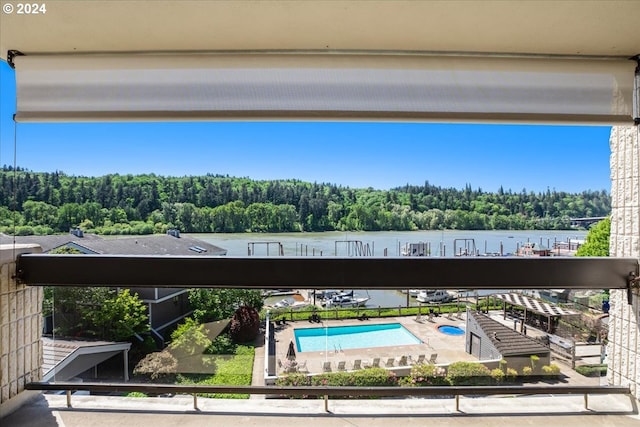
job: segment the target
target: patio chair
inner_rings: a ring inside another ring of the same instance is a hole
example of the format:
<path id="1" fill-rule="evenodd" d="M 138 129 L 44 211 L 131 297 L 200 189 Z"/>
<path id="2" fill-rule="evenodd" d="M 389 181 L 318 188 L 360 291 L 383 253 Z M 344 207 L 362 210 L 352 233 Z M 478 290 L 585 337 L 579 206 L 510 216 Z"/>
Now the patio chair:
<path id="1" fill-rule="evenodd" d="M 304 372 L 308 373 L 309 371 L 307 367 L 307 361 L 305 360 L 306 361 L 299 362 L 296 367 L 296 370 L 299 372 Z"/>
<path id="2" fill-rule="evenodd" d="M 379 357 L 375 357 L 371 363 L 365 363 L 365 368 L 377 368 L 379 367 L 380 359 Z"/>
<path id="3" fill-rule="evenodd" d="M 449 320 L 453 320 L 454 313 L 452 312 L 448 312 L 446 318 Z"/>
<path id="4" fill-rule="evenodd" d="M 426 355 L 424 354 L 420 354 L 416 360 L 411 363 L 414 364 L 421 364 L 425 363 Z"/>
<path id="5" fill-rule="evenodd" d="M 331 367 L 331 363 L 330 361 L 327 361 L 323 362 L 323 372 L 330 372 L 332 371 Z"/>
<path id="6" fill-rule="evenodd" d="M 434 354 L 431 354 L 430 358 L 428 362 L 430 363 L 428 364 L 435 364 L 437 359 L 437 353 L 432 353 Z"/>
<path id="7" fill-rule="evenodd" d="M 281 359 L 278 358 L 277 361 L 278 366 L 280 370 L 284 370 L 284 367 L 282 362 Z"/>
<path id="8" fill-rule="evenodd" d="M 393 367 L 395 364 L 395 358 L 391 357 L 389 358 L 388 358 L 386 362 L 385 367 Z"/>
<path id="9" fill-rule="evenodd" d="M 353 363 L 353 370 L 358 370 L 362 369 L 361 363 L 361 359 L 355 359 Z"/>
<path id="10" fill-rule="evenodd" d="M 337 366 L 337 370 L 340 371 L 345 371 L 346 369 L 346 361 L 339 361 Z"/>
<path id="11" fill-rule="evenodd" d="M 398 366 L 407 366 L 408 364 L 407 360 L 407 356 L 405 354 L 398 359 Z"/>

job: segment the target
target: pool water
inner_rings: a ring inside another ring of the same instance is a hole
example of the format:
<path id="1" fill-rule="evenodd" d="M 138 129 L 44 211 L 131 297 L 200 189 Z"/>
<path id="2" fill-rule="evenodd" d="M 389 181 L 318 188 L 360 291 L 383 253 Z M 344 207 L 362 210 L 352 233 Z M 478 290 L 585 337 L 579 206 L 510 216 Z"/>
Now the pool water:
<path id="1" fill-rule="evenodd" d="M 438 327 L 439 331 L 447 335 L 452 335 L 456 336 L 465 334 L 465 331 L 461 328 L 456 326 L 448 325 L 442 325 Z"/>
<path id="2" fill-rule="evenodd" d="M 401 345 L 422 344 L 421 340 L 416 337 L 399 323 L 386 324 L 358 325 L 350 326 L 295 329 L 294 334 L 298 352 L 319 351 L 337 351 L 349 349 L 377 347 Z"/>

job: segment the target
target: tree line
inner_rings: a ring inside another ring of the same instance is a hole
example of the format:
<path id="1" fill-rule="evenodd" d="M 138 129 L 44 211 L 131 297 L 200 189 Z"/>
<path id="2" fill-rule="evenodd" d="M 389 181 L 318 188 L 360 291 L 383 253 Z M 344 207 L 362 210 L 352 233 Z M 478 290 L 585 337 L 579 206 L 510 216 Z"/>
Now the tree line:
<path id="1" fill-rule="evenodd" d="M 571 193 L 549 190 L 542 192 L 513 191 L 501 188 L 496 192 L 488 192 L 466 185 L 464 189 L 444 188 L 426 182 L 422 185 L 408 185 L 388 190 L 344 187 L 336 184 L 303 182 L 298 180 L 256 180 L 218 175 L 169 177 L 152 174 L 132 175 L 111 174 L 98 177 L 73 176 L 60 172 L 37 172 L 4 166 L 0 172 L 0 231 L 24 235 L 66 232 L 75 226 L 100 234 L 141 234 L 162 233 L 171 228 L 177 228 L 184 232 L 279 232 L 305 231 L 400 231 L 454 229 L 476 230 L 569 229 L 571 217 L 607 216 L 610 212 L 610 196 L 605 190 Z"/>

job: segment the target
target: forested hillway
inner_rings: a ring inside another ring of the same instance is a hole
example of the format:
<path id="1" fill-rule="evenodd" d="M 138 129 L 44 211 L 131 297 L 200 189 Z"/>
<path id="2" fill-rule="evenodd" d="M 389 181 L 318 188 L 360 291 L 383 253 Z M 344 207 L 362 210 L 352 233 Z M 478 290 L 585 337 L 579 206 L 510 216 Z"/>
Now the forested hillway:
<path id="1" fill-rule="evenodd" d="M 425 182 L 423 186 L 409 185 L 388 190 L 365 188 L 356 189 L 333 184 L 305 182 L 293 179 L 260 181 L 219 175 L 168 177 L 151 174 L 137 175 L 112 174 L 99 177 L 70 176 L 62 172 L 36 172 L 4 166 L 0 172 L 0 231 L 24 235 L 65 232 L 74 227 L 101 234 L 142 234 L 161 233 L 174 226 L 184 232 L 238 232 L 345 231 L 395 231 L 451 229 L 478 230 L 570 229 L 570 218 L 606 216 L 610 213 L 610 195 L 605 191 L 585 191 L 575 194 L 550 190 L 543 192 L 515 192 L 501 188 L 494 194 L 467 186 L 462 190 L 435 186 Z"/>

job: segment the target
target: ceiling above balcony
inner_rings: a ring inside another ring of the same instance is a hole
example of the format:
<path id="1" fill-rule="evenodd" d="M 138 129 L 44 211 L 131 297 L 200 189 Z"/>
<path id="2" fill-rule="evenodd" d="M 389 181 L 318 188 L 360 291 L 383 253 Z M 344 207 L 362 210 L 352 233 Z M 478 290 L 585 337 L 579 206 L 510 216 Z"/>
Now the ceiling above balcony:
<path id="1" fill-rule="evenodd" d="M 91 1 L 40 1 L 46 4 L 46 15 L 25 15 L 0 13 L 0 56 L 6 60 L 8 50 L 18 50 L 25 54 L 46 53 L 256 50 L 321 50 L 467 52 L 515 54 L 630 56 L 640 54 L 640 1 L 345 1 Z M 15 6 L 19 2 L 3 1 Z"/>

